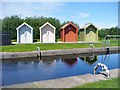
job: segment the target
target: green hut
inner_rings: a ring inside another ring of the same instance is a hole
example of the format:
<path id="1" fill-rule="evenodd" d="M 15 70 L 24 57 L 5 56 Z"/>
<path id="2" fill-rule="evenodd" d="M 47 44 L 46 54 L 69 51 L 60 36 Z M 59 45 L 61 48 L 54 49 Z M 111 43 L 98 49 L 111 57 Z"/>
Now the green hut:
<path id="1" fill-rule="evenodd" d="M 80 34 L 79 32 L 80 37 L 80 41 L 87 42 L 98 42 L 98 30 L 93 24 L 89 23 L 87 23 L 86 25 L 85 23 L 85 27 L 84 25 L 80 30 Z"/>

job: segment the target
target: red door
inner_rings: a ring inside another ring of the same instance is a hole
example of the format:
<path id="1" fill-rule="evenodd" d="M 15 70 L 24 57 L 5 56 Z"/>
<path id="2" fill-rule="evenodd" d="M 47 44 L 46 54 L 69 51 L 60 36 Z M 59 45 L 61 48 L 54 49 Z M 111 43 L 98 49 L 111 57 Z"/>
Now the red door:
<path id="1" fill-rule="evenodd" d="M 69 26 L 65 29 L 65 42 L 76 42 L 77 40 L 76 29 L 72 26 L 71 25 Z"/>

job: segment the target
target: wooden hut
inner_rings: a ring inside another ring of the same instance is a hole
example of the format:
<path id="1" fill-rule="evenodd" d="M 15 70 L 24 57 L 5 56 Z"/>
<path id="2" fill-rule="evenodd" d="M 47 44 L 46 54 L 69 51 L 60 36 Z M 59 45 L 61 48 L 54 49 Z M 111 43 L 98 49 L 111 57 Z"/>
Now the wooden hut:
<path id="1" fill-rule="evenodd" d="M 66 24 L 62 27 L 61 27 L 60 31 L 61 35 L 59 36 L 61 36 L 61 40 L 64 42 L 78 42 L 78 27 L 73 24 L 73 23 L 70 22 Z"/>
<path id="2" fill-rule="evenodd" d="M 16 28 L 17 30 L 17 43 L 33 43 L 33 28 L 31 26 L 24 22 L 24 23 L 20 25 L 20 26 Z"/>
<path id="3" fill-rule="evenodd" d="M 56 28 L 48 22 L 47 22 L 39 28 L 40 32 L 40 42 L 43 43 L 54 43 L 55 41 L 55 30 Z"/>
<path id="4" fill-rule="evenodd" d="M 86 25 L 85 23 L 85 27 L 84 25 L 80 30 L 80 34 L 79 32 L 80 37 L 80 41 L 87 42 L 98 42 L 98 30 L 93 24 L 89 23 L 87 23 Z"/>

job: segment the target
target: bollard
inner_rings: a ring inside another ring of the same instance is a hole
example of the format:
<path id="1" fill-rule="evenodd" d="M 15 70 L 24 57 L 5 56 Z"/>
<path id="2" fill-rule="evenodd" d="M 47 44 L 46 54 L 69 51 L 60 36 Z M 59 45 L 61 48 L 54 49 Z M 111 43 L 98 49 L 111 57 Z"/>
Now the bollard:
<path id="1" fill-rule="evenodd" d="M 106 46 L 107 52 L 107 54 L 109 54 L 109 50 L 110 51 L 108 46 L 107 48 Z"/>
<path id="2" fill-rule="evenodd" d="M 39 47 L 36 48 L 37 56 L 37 57 L 41 57 L 41 52 Z"/>

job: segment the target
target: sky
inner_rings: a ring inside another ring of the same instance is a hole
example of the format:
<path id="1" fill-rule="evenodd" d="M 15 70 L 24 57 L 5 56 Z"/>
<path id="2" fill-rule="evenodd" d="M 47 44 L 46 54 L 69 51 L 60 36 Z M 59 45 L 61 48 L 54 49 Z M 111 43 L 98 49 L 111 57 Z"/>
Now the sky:
<path id="1" fill-rule="evenodd" d="M 101 28 L 107 28 L 114 27 L 118 25 L 118 3 L 116 2 L 2 2 L 2 4 L 0 4 L 0 7 L 2 7 L 2 15 L 1 13 L 0 18 L 5 18 L 3 17 L 14 15 L 18 15 L 22 18 L 27 17 L 39 16 L 52 17 L 59 19 L 61 23 L 65 21 L 72 21 L 76 23 L 81 27 L 85 25 L 87 23 L 93 23 L 96 27 Z"/>

